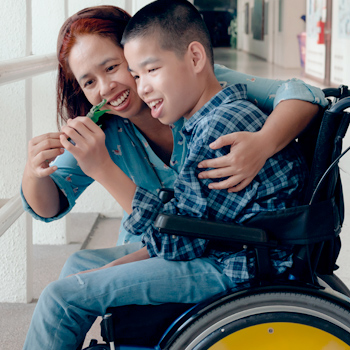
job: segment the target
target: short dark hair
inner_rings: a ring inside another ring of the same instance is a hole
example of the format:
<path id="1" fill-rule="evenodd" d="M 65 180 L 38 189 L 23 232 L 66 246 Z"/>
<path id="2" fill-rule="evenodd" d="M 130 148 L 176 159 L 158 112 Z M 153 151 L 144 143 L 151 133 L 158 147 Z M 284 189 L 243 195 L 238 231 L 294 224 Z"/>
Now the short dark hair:
<path id="1" fill-rule="evenodd" d="M 134 15 L 128 23 L 123 34 L 122 45 L 133 39 L 153 35 L 160 40 L 161 49 L 172 51 L 182 58 L 191 42 L 196 41 L 200 42 L 204 47 L 207 56 L 213 67 L 214 64 L 213 51 L 209 33 L 207 28 L 200 14 L 194 6 L 188 0 L 157 0 L 145 6 Z"/>

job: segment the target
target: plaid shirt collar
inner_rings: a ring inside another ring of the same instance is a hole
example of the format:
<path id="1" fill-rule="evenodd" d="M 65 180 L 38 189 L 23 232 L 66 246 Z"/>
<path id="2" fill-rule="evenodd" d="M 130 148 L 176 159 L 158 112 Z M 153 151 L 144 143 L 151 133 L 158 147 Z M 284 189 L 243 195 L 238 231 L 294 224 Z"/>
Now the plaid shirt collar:
<path id="1" fill-rule="evenodd" d="M 209 110 L 210 111 L 215 107 L 219 106 L 223 104 L 227 104 L 237 100 L 247 100 L 247 89 L 246 85 L 242 84 L 234 84 L 236 85 L 231 85 L 225 88 L 219 92 L 214 96 L 199 110 L 194 114 L 186 121 L 184 125 L 183 132 L 187 134 L 191 134 L 199 121 L 202 117 L 207 115 Z"/>

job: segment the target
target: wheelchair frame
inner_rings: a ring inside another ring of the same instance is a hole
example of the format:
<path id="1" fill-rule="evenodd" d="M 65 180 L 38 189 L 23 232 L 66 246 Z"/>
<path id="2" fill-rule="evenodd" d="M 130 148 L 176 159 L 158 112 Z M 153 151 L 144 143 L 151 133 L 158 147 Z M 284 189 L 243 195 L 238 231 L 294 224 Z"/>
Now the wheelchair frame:
<path id="1" fill-rule="evenodd" d="M 299 139 L 302 148 L 307 150 L 305 156 L 310 165 L 310 175 L 304 205 L 272 213 L 262 213 L 252 219 L 244 226 L 232 223 L 221 223 L 187 217 L 159 214 L 154 225 L 163 233 L 209 239 L 217 244 L 252 247 L 256 253 L 258 277 L 252 287 L 227 292 L 213 297 L 198 304 L 167 304 L 156 306 L 127 306 L 108 310 L 102 322 L 102 332 L 106 341 L 110 345 L 93 342 L 84 350 L 114 349 L 119 337 L 112 324 L 121 319 L 128 324 L 128 318 L 122 310 L 136 308 L 129 321 L 143 309 L 148 313 L 158 308 L 161 312 L 168 307 L 172 311 L 179 310 L 174 316 L 158 341 L 143 346 L 140 344 L 118 345 L 117 350 L 200 350 L 205 349 L 216 350 L 244 346 L 247 350 L 255 347 L 247 347 L 247 340 L 258 334 L 259 349 L 264 350 L 264 342 L 273 344 L 280 350 L 277 334 L 287 335 L 285 330 L 279 328 L 286 324 L 302 338 L 296 343 L 299 347 L 313 334 L 313 340 L 330 341 L 337 345 L 336 349 L 350 349 L 350 291 L 333 272 L 340 247 L 339 236 L 344 217 L 343 200 L 338 161 L 350 148 L 342 153 L 342 142 L 350 121 L 350 113 L 343 111 L 350 106 L 350 94 L 346 86 L 324 90 L 326 97 L 334 97 L 334 101 L 314 120 L 309 128 Z M 270 249 L 281 244 L 292 244 L 297 248 L 294 255 L 293 268 L 284 279 L 278 280 L 271 275 L 268 255 Z M 165 190 L 163 194 L 165 201 L 169 200 L 169 191 Z M 325 257 L 330 258 L 332 265 L 324 264 Z"/>

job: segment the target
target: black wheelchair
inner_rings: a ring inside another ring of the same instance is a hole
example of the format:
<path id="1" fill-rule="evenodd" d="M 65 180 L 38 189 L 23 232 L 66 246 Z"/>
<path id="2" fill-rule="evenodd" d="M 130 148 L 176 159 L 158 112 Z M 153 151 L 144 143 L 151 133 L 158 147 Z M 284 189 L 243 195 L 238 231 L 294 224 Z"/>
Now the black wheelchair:
<path id="1" fill-rule="evenodd" d="M 247 350 L 330 349 L 335 350 L 350 349 L 350 291 L 334 273 L 340 248 L 340 233 L 344 217 L 344 205 L 338 161 L 350 148 L 342 152 L 342 141 L 349 125 L 350 115 L 346 110 L 350 105 L 350 94 L 346 86 L 324 90 L 330 105 L 315 118 L 308 129 L 298 139 L 310 167 L 310 173 L 304 205 L 280 211 L 259 214 L 244 225 L 222 223 L 180 216 L 158 215 L 155 224 L 161 232 L 209 239 L 216 244 L 254 249 L 256 256 L 257 277 L 252 285 L 218 295 L 198 304 L 129 305 L 108 310 L 101 324 L 101 333 L 106 344 L 98 344 L 94 339 L 86 350 L 112 349 L 129 350 L 214 350 L 243 349 Z M 269 249 L 286 244 L 294 245 L 293 266 L 283 277 L 276 278 L 270 272 Z M 168 191 L 162 193 L 167 198 Z"/>

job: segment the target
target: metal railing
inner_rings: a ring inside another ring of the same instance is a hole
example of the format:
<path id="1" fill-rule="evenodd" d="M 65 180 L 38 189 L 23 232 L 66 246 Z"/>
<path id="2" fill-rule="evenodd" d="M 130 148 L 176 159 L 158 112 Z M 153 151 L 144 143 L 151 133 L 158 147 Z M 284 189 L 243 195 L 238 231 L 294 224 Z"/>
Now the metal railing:
<path id="1" fill-rule="evenodd" d="M 14 82 L 19 80 L 23 80 L 27 78 L 53 70 L 57 68 L 57 61 L 56 54 L 48 54 L 50 55 L 31 56 L 10 60 L 0 62 L 0 85 Z"/>
<path id="2" fill-rule="evenodd" d="M 0 237 L 4 234 L 11 225 L 23 214 L 24 210 L 22 206 L 20 195 L 17 195 L 8 200 L 4 206 L 0 208 Z"/>
<path id="3" fill-rule="evenodd" d="M 29 56 L 0 62 L 0 85 L 3 85 L 30 78 L 36 75 L 42 74 L 57 69 L 57 61 L 56 54 L 50 54 L 48 55 Z M 21 201 L 20 195 L 18 194 L 5 202 L 5 203 L 0 209 L 0 238 L 8 229 L 24 212 Z"/>

